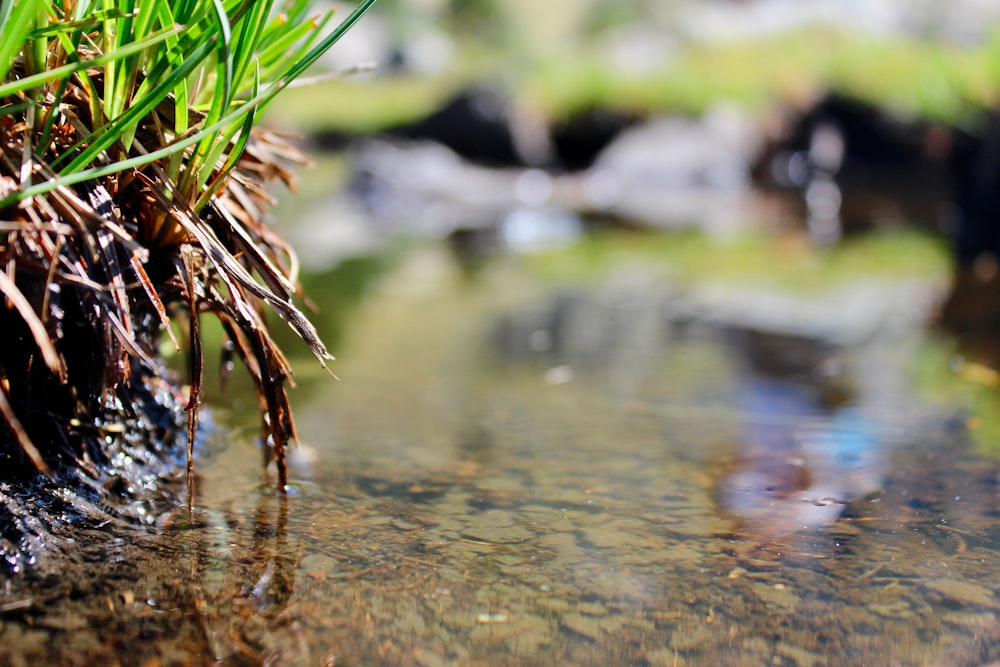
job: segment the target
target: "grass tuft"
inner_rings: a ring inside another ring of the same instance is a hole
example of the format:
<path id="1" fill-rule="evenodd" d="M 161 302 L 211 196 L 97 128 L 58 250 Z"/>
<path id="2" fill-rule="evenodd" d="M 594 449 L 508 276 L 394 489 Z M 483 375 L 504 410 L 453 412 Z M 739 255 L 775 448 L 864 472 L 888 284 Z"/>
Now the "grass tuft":
<path id="1" fill-rule="evenodd" d="M 312 325 L 295 304 L 297 265 L 293 252 L 264 225 L 263 216 L 273 202 L 264 187 L 272 181 L 291 182 L 291 167 L 305 159 L 283 136 L 256 127 L 260 111 L 322 55 L 375 3 L 366 0 L 334 26 L 333 10 L 313 15 L 307 0 L 0 0 L 0 291 L 6 303 L 0 317 L 13 342 L 0 357 L 0 414 L 7 438 L 42 473 L 66 463 L 86 464 L 84 446 L 53 431 L 51 426 L 93 423 L 110 404 L 127 409 L 130 383 L 157 379 L 166 373 L 156 353 L 163 333 L 189 352 L 189 446 L 193 441 L 201 402 L 203 367 L 199 322 L 205 314 L 216 317 L 257 385 L 268 456 L 276 462 L 280 488 L 286 487 L 285 447 L 296 436 L 286 393 L 293 372 L 267 329 L 264 313 L 269 307 L 297 332 L 324 366 L 330 357 Z M 186 334 L 178 341 L 171 329 L 175 322 Z M 189 448 L 189 485 L 193 470 Z"/>

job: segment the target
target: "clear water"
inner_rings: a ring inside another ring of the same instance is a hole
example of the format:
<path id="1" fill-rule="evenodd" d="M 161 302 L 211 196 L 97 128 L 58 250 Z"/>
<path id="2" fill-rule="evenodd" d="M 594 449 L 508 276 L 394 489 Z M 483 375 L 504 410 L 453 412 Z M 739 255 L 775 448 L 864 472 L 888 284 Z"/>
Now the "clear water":
<path id="1" fill-rule="evenodd" d="M 736 282 L 723 289 L 672 277 L 662 264 L 614 259 L 597 272 L 574 272 L 567 264 L 507 255 L 470 276 L 438 245 L 408 251 L 388 269 L 373 272 L 336 324 L 338 382 L 300 362 L 297 415 L 303 447 L 294 460 L 294 494 L 279 498 L 262 483 L 258 453 L 238 428 L 202 471 L 193 525 L 183 509 L 161 519 L 157 533 L 78 536 L 92 566 L 10 585 L 0 601 L 0 655 L 5 664 L 542 665 L 983 665 L 1000 660 L 998 462 L 973 450 L 963 392 L 949 389 L 931 401 L 918 378 L 928 347 L 925 322 L 945 287 L 940 280 L 858 277 L 848 288 L 798 294 Z"/>

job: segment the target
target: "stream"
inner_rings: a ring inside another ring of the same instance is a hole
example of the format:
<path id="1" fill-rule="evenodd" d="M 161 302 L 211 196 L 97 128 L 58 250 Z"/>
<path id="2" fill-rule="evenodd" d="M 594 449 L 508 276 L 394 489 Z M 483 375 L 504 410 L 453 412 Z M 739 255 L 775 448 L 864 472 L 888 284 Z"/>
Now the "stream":
<path id="1" fill-rule="evenodd" d="M 201 465 L 196 508 L 166 512 L 151 530 L 116 524 L 65 531 L 76 542 L 75 559 L 8 581 L 0 599 L 0 660 L 5 664 L 266 665 L 984 665 L 1000 659 L 998 460 L 974 437 L 973 380 L 946 368 L 955 341 L 932 325 L 950 282 L 947 270 L 919 262 L 920 252 L 943 256 L 929 237 L 863 239 L 823 251 L 782 236 L 754 246 L 764 266 L 785 264 L 791 285 L 752 275 L 758 265 L 703 275 L 681 272 L 692 238 L 610 231 L 546 253 L 500 253 L 470 268 L 446 242 L 418 241 L 306 277 L 320 308 L 319 324 L 338 355 L 334 381 L 297 349 L 296 415 L 302 444 L 291 460 L 292 492 L 283 498 L 262 481 L 252 415 L 218 408 L 220 426 Z M 880 274 L 883 248 L 908 248 L 917 261 Z M 733 266 L 746 250 L 707 244 L 711 255 Z"/>

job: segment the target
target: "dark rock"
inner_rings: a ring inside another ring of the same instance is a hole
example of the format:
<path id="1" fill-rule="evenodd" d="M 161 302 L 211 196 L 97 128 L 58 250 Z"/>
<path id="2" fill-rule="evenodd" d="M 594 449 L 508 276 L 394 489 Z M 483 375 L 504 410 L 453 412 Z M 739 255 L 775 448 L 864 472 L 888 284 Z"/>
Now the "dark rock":
<path id="1" fill-rule="evenodd" d="M 920 119 L 899 117 L 869 103 L 831 92 L 801 113 L 793 114 L 786 126 L 762 153 L 754 168 L 755 181 L 760 185 L 798 193 L 810 227 L 819 240 L 837 240 L 842 232 L 889 222 L 905 222 L 931 229 L 940 229 L 947 208 L 948 194 L 947 158 L 949 128 Z"/>
<path id="2" fill-rule="evenodd" d="M 871 104 L 837 93 L 828 93 L 798 118 L 782 145 L 783 150 L 800 151 L 814 151 L 816 147 L 817 133 L 828 129 L 838 135 L 844 147 L 842 159 L 825 163 L 820 156 L 810 154 L 812 168 L 836 171 L 869 170 L 883 167 L 907 165 L 927 159 L 927 137 L 931 127 L 927 122 L 899 118 Z"/>
<path id="3" fill-rule="evenodd" d="M 954 131 L 950 165 L 955 196 L 957 218 L 954 233 L 955 252 L 960 264 L 968 265 L 984 254 L 1000 257 L 1000 114 L 994 113 L 979 132 Z"/>
<path id="4" fill-rule="evenodd" d="M 388 135 L 411 140 L 429 140 L 444 145 L 459 155 L 474 162 L 495 166 L 524 164 L 511 127 L 508 99 L 494 87 L 480 86 L 460 91 L 448 100 L 438 109 L 421 120 L 389 130 Z"/>
<path id="5" fill-rule="evenodd" d="M 551 130 L 551 138 L 555 154 L 560 166 L 572 171 L 584 169 L 591 166 L 598 154 L 624 130 L 639 121 L 636 116 L 603 108 L 591 107 L 555 123 Z"/>
<path id="6" fill-rule="evenodd" d="M 185 486 L 176 471 L 184 470 L 186 454 L 184 401 L 172 389 L 150 380 L 149 376 L 138 372 L 128 386 L 130 406 L 108 406 L 94 422 L 107 426 L 86 429 L 61 425 L 65 445 L 87 451 L 81 460 L 67 459 L 46 476 L 25 466 L 17 455 L 18 447 L 4 432 L 0 498 L 0 572 L 9 576 L 31 569 L 44 574 L 50 561 L 64 564 L 80 559 L 76 545 L 81 531 L 105 531 L 111 526 L 126 530 L 152 526 L 160 515 L 176 506 Z"/>

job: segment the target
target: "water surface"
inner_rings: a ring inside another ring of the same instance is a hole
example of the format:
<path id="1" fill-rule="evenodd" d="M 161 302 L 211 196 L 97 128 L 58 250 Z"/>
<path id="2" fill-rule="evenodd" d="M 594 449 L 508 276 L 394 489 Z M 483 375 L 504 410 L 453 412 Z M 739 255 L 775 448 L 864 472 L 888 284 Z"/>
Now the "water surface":
<path id="1" fill-rule="evenodd" d="M 722 284 L 679 278 L 665 262 L 614 260 L 583 276 L 552 261 L 510 256 L 494 259 L 470 277 L 442 246 L 431 244 L 404 253 L 392 267 L 373 274 L 336 333 L 339 383 L 302 362 L 296 399 L 302 449 L 293 462 L 294 493 L 282 499 L 261 483 L 260 454 L 238 428 L 203 466 L 193 525 L 183 508 L 161 518 L 152 535 L 110 525 L 107 534 L 77 536 L 91 567 L 12 584 L 0 604 L 3 661 L 11 664 L 540 665 L 984 665 L 1000 659 L 997 461 L 974 450 L 961 392 L 930 399 L 916 378 L 928 345 L 927 326 L 947 285 L 917 270 L 907 274 L 832 281 L 829 286 L 799 290 L 735 281 Z"/>

